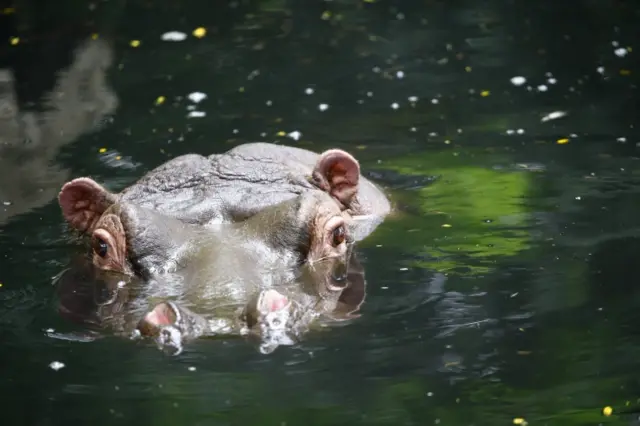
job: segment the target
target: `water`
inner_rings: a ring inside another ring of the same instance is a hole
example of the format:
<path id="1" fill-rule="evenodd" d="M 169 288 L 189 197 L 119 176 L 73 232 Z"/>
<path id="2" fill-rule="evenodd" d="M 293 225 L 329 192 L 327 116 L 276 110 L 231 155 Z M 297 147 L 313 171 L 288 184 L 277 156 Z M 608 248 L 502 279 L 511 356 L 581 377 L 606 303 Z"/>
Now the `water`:
<path id="1" fill-rule="evenodd" d="M 632 2 L 522 2 L 300 1 L 170 2 L 32 2 L 2 11 L 0 65 L 11 70 L 0 77 L 0 204 L 0 319 L 3 425 L 97 424 L 194 425 L 402 424 L 485 425 L 511 424 L 520 418 L 532 425 L 633 424 L 639 415 L 638 262 L 640 243 L 637 108 L 638 7 Z M 189 152 L 211 153 L 260 139 L 321 150 L 338 145 L 357 156 L 366 174 L 386 187 L 398 211 L 357 248 L 367 279 L 367 297 L 359 320 L 311 335 L 297 347 L 282 347 L 266 357 L 241 338 L 197 341 L 178 357 L 165 357 L 153 346 L 110 337 L 88 342 L 54 339 L 48 333 L 81 331 L 55 313 L 52 280 L 79 250 L 67 238 L 55 196 L 64 181 L 86 174 L 117 191 L 167 159 Z M 172 30 L 186 33 L 185 41 L 162 41 L 161 35 Z M 197 103 L 187 97 L 195 91 L 208 95 Z M 191 35 L 198 26 L 208 30 L 202 39 Z M 613 407 L 612 417 L 600 414 L 604 406 Z M 49 366 L 54 360 L 65 365 L 57 371 Z"/>

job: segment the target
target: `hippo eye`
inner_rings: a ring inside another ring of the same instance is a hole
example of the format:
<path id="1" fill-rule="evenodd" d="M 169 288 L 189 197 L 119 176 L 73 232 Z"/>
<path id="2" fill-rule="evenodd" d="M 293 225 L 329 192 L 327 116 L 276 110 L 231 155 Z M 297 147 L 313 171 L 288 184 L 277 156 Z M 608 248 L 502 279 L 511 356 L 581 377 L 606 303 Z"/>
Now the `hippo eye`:
<path id="1" fill-rule="evenodd" d="M 346 233 L 344 226 L 345 225 L 340 225 L 333 230 L 333 246 L 337 246 L 341 244 L 345 241 Z"/>
<path id="2" fill-rule="evenodd" d="M 95 253 L 99 256 L 103 258 L 107 255 L 108 251 L 108 246 L 106 242 L 100 238 L 98 237 L 97 237 L 93 239 L 92 244 L 92 248 Z"/>

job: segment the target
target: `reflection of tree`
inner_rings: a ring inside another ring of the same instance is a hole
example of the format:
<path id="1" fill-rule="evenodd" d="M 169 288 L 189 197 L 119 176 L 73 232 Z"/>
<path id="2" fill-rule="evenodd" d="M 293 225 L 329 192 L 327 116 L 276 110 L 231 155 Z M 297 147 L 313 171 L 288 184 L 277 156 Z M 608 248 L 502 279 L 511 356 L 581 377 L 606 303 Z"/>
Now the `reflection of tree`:
<path id="1" fill-rule="evenodd" d="M 25 112 L 19 110 L 15 92 L 15 83 L 10 70 L 0 70 L 0 183 L 0 202 L 5 203 L 0 210 L 0 225 L 12 216 L 42 206 L 54 198 L 61 185 L 68 177 L 68 172 L 50 163 L 61 147 L 73 141 L 84 133 L 95 129 L 107 114 L 112 113 L 117 106 L 117 97 L 106 85 L 106 72 L 112 62 L 111 46 L 101 40 L 87 40 L 77 48 L 73 61 L 69 68 L 59 73 L 55 86 L 47 96 L 45 103 L 46 109 L 42 112 Z"/>

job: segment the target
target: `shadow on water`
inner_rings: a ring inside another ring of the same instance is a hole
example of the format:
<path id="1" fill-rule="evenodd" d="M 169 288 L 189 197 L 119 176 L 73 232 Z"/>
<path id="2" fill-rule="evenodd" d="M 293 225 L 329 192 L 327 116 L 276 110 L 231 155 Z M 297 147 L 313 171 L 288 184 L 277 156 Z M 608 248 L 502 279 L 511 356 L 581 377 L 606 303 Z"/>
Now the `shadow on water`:
<path id="1" fill-rule="evenodd" d="M 240 1 L 49 3 L 35 0 L 15 3 L 0 10 L 0 148 L 0 319 L 3 421 L 17 425 L 90 424 L 448 424 L 508 424 L 521 417 L 530 424 L 634 424 L 640 395 L 637 270 L 640 234 L 637 113 L 639 8 L 631 1 L 566 3 L 482 1 Z M 367 279 L 367 297 L 357 320 L 310 335 L 301 342 L 264 356 L 241 339 L 198 340 L 178 357 L 164 357 L 153 347 L 111 337 L 85 342 L 51 338 L 50 333 L 88 331 L 57 313 L 54 278 L 80 250 L 68 237 L 55 197 L 63 181 L 86 174 L 118 191 L 164 161 L 187 152 L 207 154 L 259 139 L 320 150 L 338 146 L 358 157 L 365 175 L 385 186 L 398 210 L 357 248 Z M 163 41 L 162 33 L 184 31 L 184 41 Z M 201 25 L 208 31 L 201 39 L 191 33 Z M 602 407 L 613 406 L 614 416 L 602 417 Z M 65 364 L 59 371 L 49 367 L 54 360 Z"/>

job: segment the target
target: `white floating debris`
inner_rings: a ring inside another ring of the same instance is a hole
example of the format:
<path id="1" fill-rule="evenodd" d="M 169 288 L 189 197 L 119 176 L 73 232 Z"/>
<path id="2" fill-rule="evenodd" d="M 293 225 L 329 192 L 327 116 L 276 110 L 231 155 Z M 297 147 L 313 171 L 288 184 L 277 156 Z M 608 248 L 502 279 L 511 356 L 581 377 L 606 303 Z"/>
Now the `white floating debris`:
<path id="1" fill-rule="evenodd" d="M 260 75 L 260 70 L 257 69 L 250 72 L 247 77 L 247 80 L 252 80 L 256 77 Z"/>
<path id="2" fill-rule="evenodd" d="M 577 200 L 581 200 L 581 196 L 576 196 L 575 199 Z"/>
<path id="3" fill-rule="evenodd" d="M 369 91 L 365 94 L 369 97 L 372 97 L 373 96 L 373 92 Z"/>
<path id="4" fill-rule="evenodd" d="M 267 106 L 272 106 L 273 102 L 271 100 L 267 100 L 266 103 Z"/>
<path id="5" fill-rule="evenodd" d="M 404 76 L 404 72 L 402 71 L 397 71 L 396 76 L 398 79 L 402 79 Z"/>
<path id="6" fill-rule="evenodd" d="M 520 86 L 526 83 L 526 78 L 522 76 L 515 76 L 510 79 L 510 80 L 512 84 L 516 86 Z"/>
<path id="7" fill-rule="evenodd" d="M 376 66 L 372 68 L 372 71 L 375 73 L 379 73 L 381 71 L 380 67 Z"/>
<path id="8" fill-rule="evenodd" d="M 556 79 L 552 77 L 550 78 L 548 78 L 547 82 L 550 84 L 555 84 L 557 83 L 557 79 Z"/>
<path id="9" fill-rule="evenodd" d="M 239 129 L 233 129 L 232 132 L 233 134 L 237 134 L 239 133 Z"/>
<path id="10" fill-rule="evenodd" d="M 429 135 L 430 137 L 434 137 L 438 136 L 438 133 L 436 132 L 430 132 Z"/>
<path id="11" fill-rule="evenodd" d="M 418 101 L 418 97 L 416 96 L 409 96 L 408 98 L 409 102 L 413 102 L 414 103 Z"/>
<path id="12" fill-rule="evenodd" d="M 597 72 L 601 74 L 604 74 L 605 70 L 606 69 L 602 66 L 600 66 L 597 68 Z"/>
<path id="13" fill-rule="evenodd" d="M 395 110 L 399 108 L 399 104 L 397 103 L 392 103 L 391 106 L 391 108 Z"/>
<path id="14" fill-rule="evenodd" d="M 546 92 L 548 89 L 546 85 L 539 85 L 537 88 L 538 91 L 541 92 Z"/>
<path id="15" fill-rule="evenodd" d="M 555 111 L 550 113 L 543 117 L 542 116 L 541 122 L 546 122 L 552 120 L 561 118 L 567 115 L 567 112 L 563 111 Z"/>
<path id="16" fill-rule="evenodd" d="M 44 331 L 47 333 L 53 333 L 56 331 L 52 328 L 49 328 Z"/>
<path id="17" fill-rule="evenodd" d="M 512 129 L 508 129 L 506 132 L 507 135 L 513 135 L 515 132 L 516 131 Z"/>
<path id="18" fill-rule="evenodd" d="M 399 269 L 401 271 L 408 271 L 408 268 L 404 267 Z"/>
<path id="19" fill-rule="evenodd" d="M 163 34 L 162 33 L 161 39 L 164 41 L 182 41 L 186 39 L 187 38 L 187 34 L 179 31 L 170 31 Z"/>
<path id="20" fill-rule="evenodd" d="M 417 130 L 417 128 L 415 127 L 411 127 L 410 130 L 412 132 L 416 132 Z"/>
<path id="21" fill-rule="evenodd" d="M 518 135 L 519 134 L 523 134 L 525 133 L 524 129 L 521 128 L 516 131 Z"/>
<path id="22" fill-rule="evenodd" d="M 207 96 L 205 93 L 199 92 L 193 92 L 188 95 L 188 97 L 192 102 L 197 103 L 198 103 L 207 98 Z"/>
<path id="23" fill-rule="evenodd" d="M 617 142 L 626 142 L 626 137 L 619 137 L 615 140 L 617 140 Z"/>
<path id="24" fill-rule="evenodd" d="M 431 103 L 434 104 L 438 104 L 439 102 L 440 101 L 436 98 L 435 98 L 431 100 Z"/>
<path id="25" fill-rule="evenodd" d="M 194 118 L 201 118 L 206 116 L 206 112 L 200 111 L 190 111 L 187 116 L 187 117 Z"/>
<path id="26" fill-rule="evenodd" d="M 627 55 L 628 54 L 628 50 L 624 48 L 621 47 L 614 50 L 614 54 L 619 57 L 623 57 Z"/>
<path id="27" fill-rule="evenodd" d="M 62 363 L 57 361 L 54 361 L 49 364 L 49 367 L 55 371 L 57 371 L 65 367 L 65 364 Z"/>
<path id="28" fill-rule="evenodd" d="M 310 87 L 305 89 L 305 94 L 310 95 L 312 95 L 314 93 L 314 89 Z"/>
<path id="29" fill-rule="evenodd" d="M 318 106 L 318 109 L 321 111 L 326 111 L 329 107 L 329 105 L 323 103 Z"/>
<path id="30" fill-rule="evenodd" d="M 196 367 L 195 366 L 192 366 L 188 367 L 188 370 L 192 372 L 195 371 L 196 371 Z"/>
<path id="31" fill-rule="evenodd" d="M 290 132 L 287 136 L 288 136 L 293 139 L 297 141 L 298 140 L 299 140 L 302 134 L 298 131 L 292 131 L 294 132 Z"/>
<path id="32" fill-rule="evenodd" d="M 613 47 L 615 47 L 619 46 L 619 42 L 617 41 L 612 41 L 611 43 Z"/>

